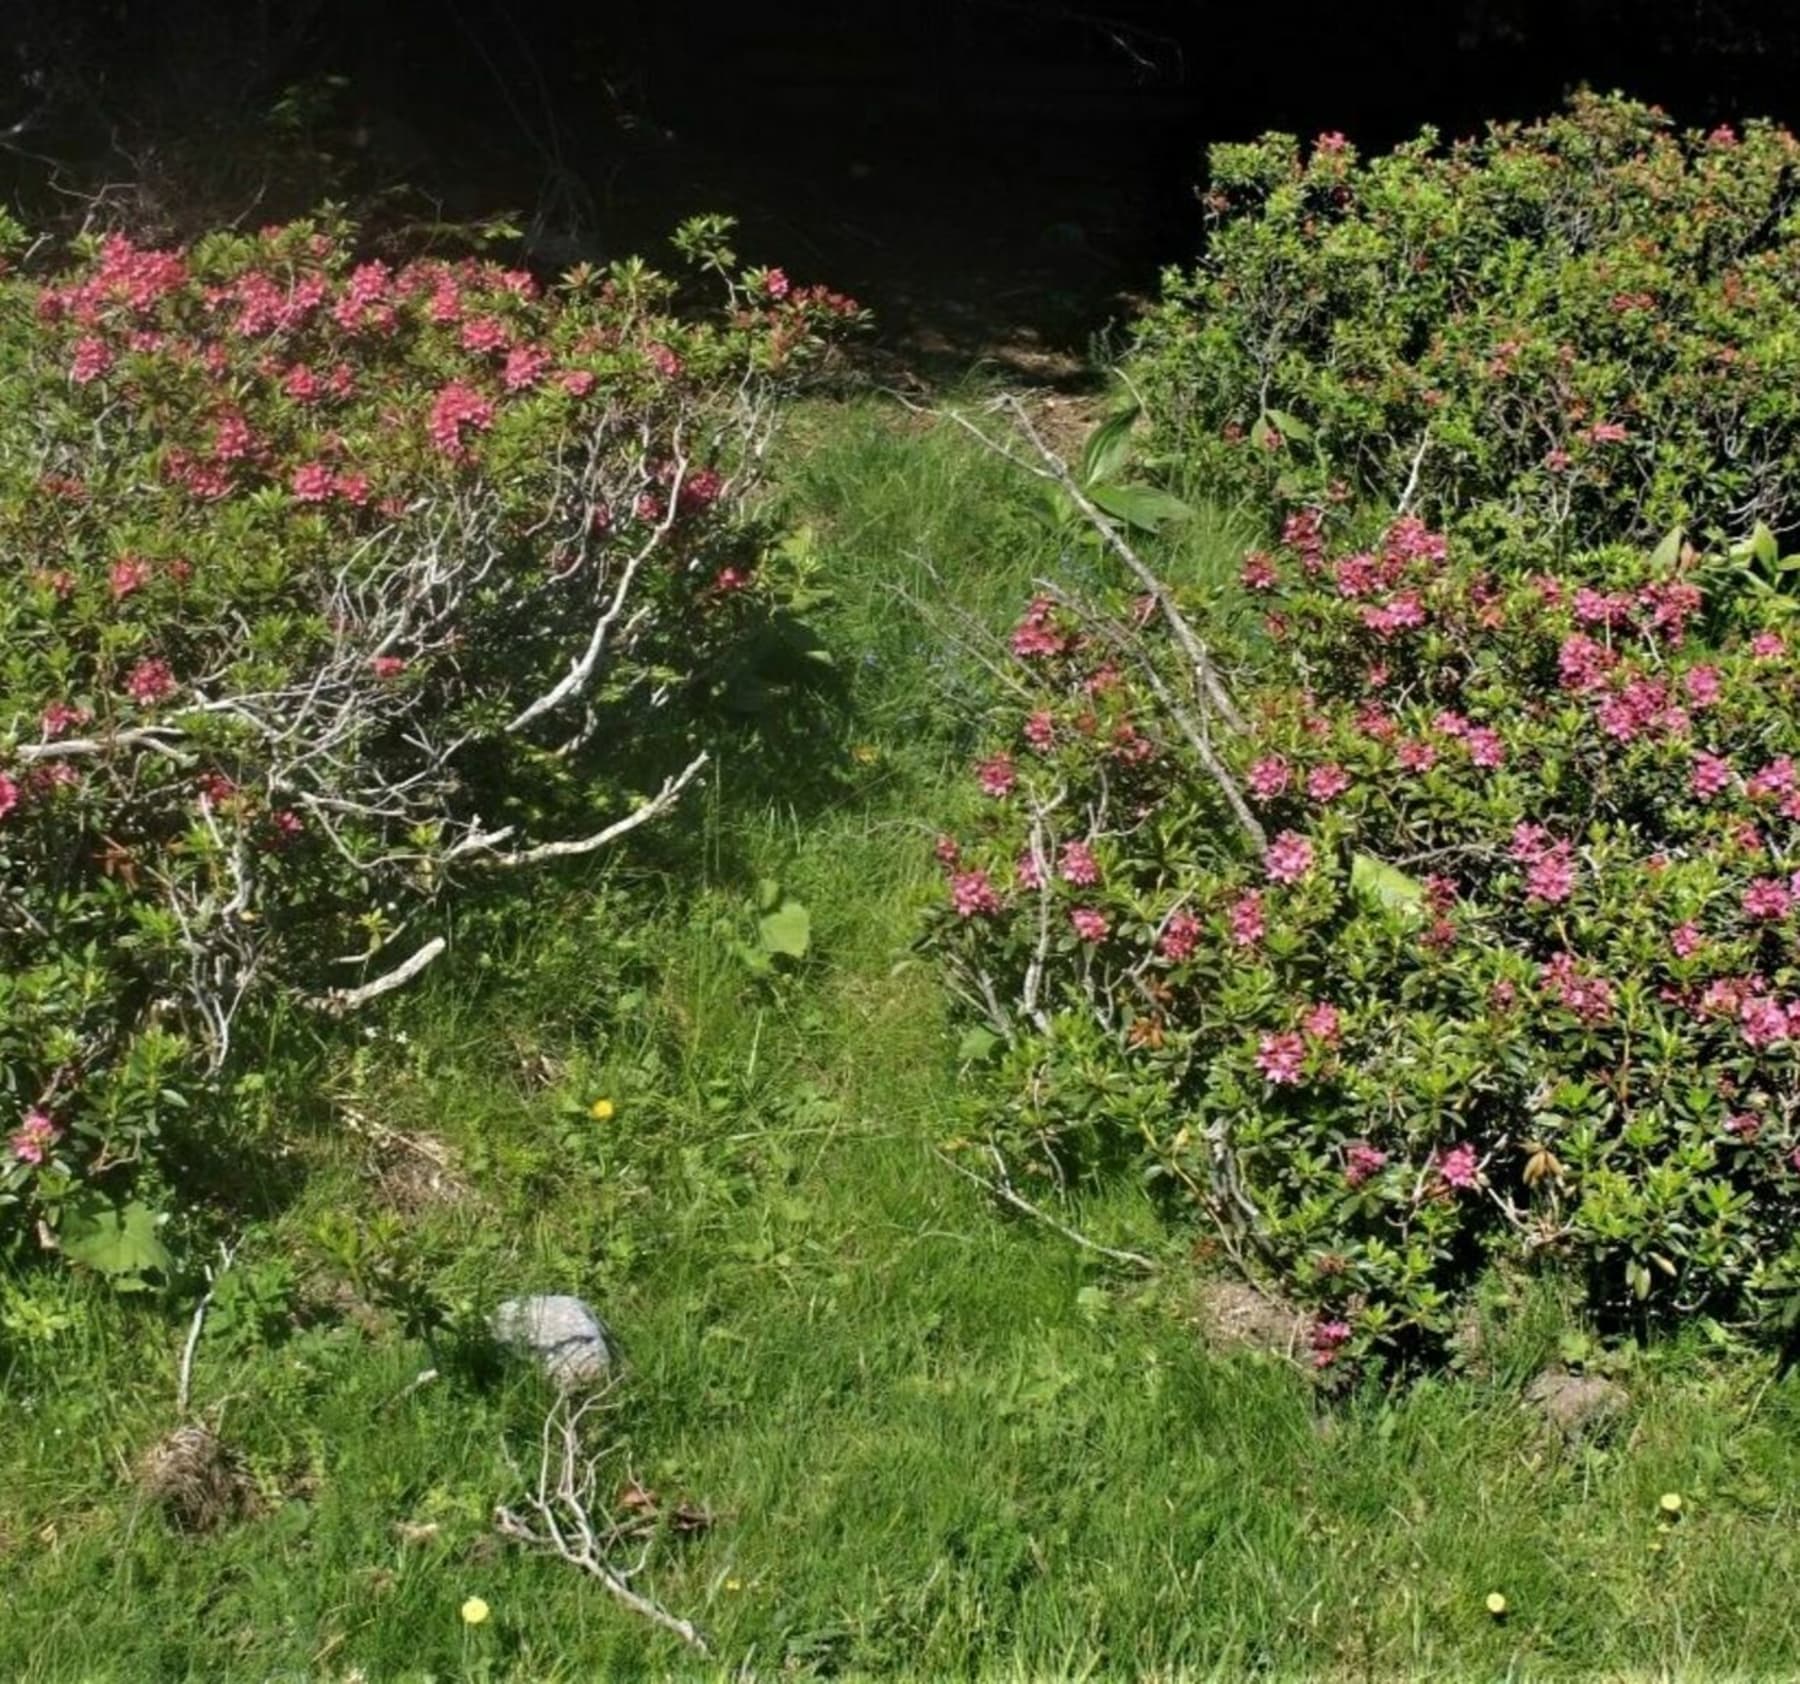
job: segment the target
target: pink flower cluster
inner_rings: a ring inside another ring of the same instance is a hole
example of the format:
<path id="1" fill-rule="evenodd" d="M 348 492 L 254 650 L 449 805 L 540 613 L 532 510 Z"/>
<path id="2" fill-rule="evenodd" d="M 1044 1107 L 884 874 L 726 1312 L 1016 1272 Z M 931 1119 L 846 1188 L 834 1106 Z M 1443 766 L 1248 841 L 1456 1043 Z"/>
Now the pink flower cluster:
<path id="1" fill-rule="evenodd" d="M 24 1114 L 20 1127 L 10 1135 L 8 1147 L 17 1161 L 35 1166 L 42 1166 L 61 1133 L 51 1116 L 35 1106 Z"/>

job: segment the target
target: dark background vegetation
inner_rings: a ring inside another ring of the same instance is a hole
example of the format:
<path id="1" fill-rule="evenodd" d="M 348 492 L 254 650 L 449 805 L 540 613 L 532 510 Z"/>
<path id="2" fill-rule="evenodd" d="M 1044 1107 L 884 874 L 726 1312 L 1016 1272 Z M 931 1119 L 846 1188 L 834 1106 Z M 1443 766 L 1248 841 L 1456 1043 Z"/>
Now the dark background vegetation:
<path id="1" fill-rule="evenodd" d="M 445 217 L 516 211 L 544 265 L 646 245 L 694 209 L 727 209 L 744 219 L 746 248 L 856 291 L 879 309 L 891 342 L 925 355 L 1070 350 L 1152 285 L 1157 264 L 1189 254 L 1199 234 L 1193 191 L 1205 144 L 1270 129 L 1340 130 L 1370 149 L 1434 124 L 1455 135 L 1492 118 L 1538 114 L 1582 83 L 1663 103 L 1685 123 L 1791 113 L 1800 79 L 1800 7 L 1767 0 L 1406 0 L 1402 3 L 1244 5 L 1206 0 L 910 0 L 789 0 L 764 6 L 687 0 L 581 5 L 552 0 L 0 0 L 6 58 L 0 92 L 0 186 L 66 215 L 100 185 L 132 183 L 132 215 L 175 225 L 203 216 L 264 222 L 327 182 L 352 201 L 404 182 Z M 283 132 L 271 138 L 266 118 L 294 90 Z"/>

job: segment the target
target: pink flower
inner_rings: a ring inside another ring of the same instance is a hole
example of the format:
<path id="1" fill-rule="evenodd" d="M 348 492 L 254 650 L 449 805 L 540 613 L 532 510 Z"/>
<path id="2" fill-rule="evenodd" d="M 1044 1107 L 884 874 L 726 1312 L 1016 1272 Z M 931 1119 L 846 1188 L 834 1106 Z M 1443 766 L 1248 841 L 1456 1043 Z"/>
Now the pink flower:
<path id="1" fill-rule="evenodd" d="M 660 343 L 654 343 L 648 347 L 646 354 L 653 366 L 666 378 L 677 378 L 683 371 L 684 365 L 680 356 L 668 347 Z"/>
<path id="2" fill-rule="evenodd" d="M 506 348 L 510 342 L 510 335 L 504 323 L 490 315 L 469 319 L 462 327 L 460 337 L 463 348 L 474 353 L 488 353 Z"/>
<path id="3" fill-rule="evenodd" d="M 1675 928 L 1670 935 L 1670 945 L 1677 958 L 1684 959 L 1691 957 L 1703 944 L 1703 938 L 1695 925 L 1690 922 L 1686 922 Z"/>
<path id="4" fill-rule="evenodd" d="M 310 367 L 303 363 L 297 363 L 290 368 L 282 383 L 282 389 L 289 398 L 303 404 L 316 401 L 323 389 L 321 383 Z"/>
<path id="5" fill-rule="evenodd" d="M 935 840 L 934 851 L 936 859 L 946 868 L 954 866 L 960 858 L 960 846 L 954 838 L 948 835 L 941 835 Z"/>
<path id="6" fill-rule="evenodd" d="M 110 572 L 110 584 L 115 599 L 122 599 L 141 589 L 149 582 L 151 571 L 149 564 L 141 558 L 127 555 L 115 562 Z"/>
<path id="7" fill-rule="evenodd" d="M 1623 442 L 1627 437 L 1627 430 L 1622 423 L 1601 422 L 1594 425 L 1588 429 L 1587 435 L 1594 443 L 1610 443 Z"/>
<path id="8" fill-rule="evenodd" d="M 1312 1006 L 1302 1019 L 1302 1027 L 1306 1034 L 1326 1044 L 1335 1046 L 1341 1037 L 1341 1016 L 1336 1007 L 1328 1002 L 1320 1002 Z"/>
<path id="9" fill-rule="evenodd" d="M 1759 878 L 1751 883 L 1742 898 L 1742 909 L 1746 917 L 1755 920 L 1776 920 L 1786 916 L 1793 904 L 1792 895 L 1787 885 L 1777 878 Z"/>
<path id="10" fill-rule="evenodd" d="M 958 916 L 966 919 L 979 915 L 991 915 L 999 912 L 1001 903 L 985 871 L 975 870 L 954 875 L 951 882 L 952 903 Z"/>
<path id="11" fill-rule="evenodd" d="M 1721 679 L 1717 668 L 1709 665 L 1691 667 L 1683 676 L 1682 684 L 1690 703 L 1696 708 L 1703 708 L 1715 705 L 1721 693 Z"/>
<path id="12" fill-rule="evenodd" d="M 69 729 L 85 726 L 91 719 L 91 712 L 87 708 L 74 706 L 59 700 L 45 708 L 41 717 L 41 726 L 44 737 L 49 741 L 62 737 Z"/>
<path id="13" fill-rule="evenodd" d="M 1172 915 L 1165 926 L 1159 946 L 1163 956 L 1173 962 L 1182 962 L 1189 958 L 1197 948 L 1202 926 L 1198 919 L 1185 910 Z"/>
<path id="14" fill-rule="evenodd" d="M 1487 727 L 1470 727 L 1464 740 L 1472 762 L 1475 766 L 1486 769 L 1494 769 L 1504 765 L 1506 758 L 1505 747 L 1497 732 Z"/>
<path id="15" fill-rule="evenodd" d="M 1389 1154 L 1363 1141 L 1355 1141 L 1346 1148 L 1344 1179 L 1351 1188 L 1360 1187 L 1379 1173 L 1389 1161 Z"/>
<path id="16" fill-rule="evenodd" d="M 559 377 L 559 381 L 565 391 L 577 398 L 585 397 L 591 392 L 596 382 L 596 377 L 591 371 L 579 369 L 564 371 Z"/>
<path id="17" fill-rule="evenodd" d="M 1012 640 L 1013 653 L 1023 659 L 1059 654 L 1066 645 L 1063 637 L 1043 621 L 1027 621 L 1015 629 Z"/>
<path id="18" fill-rule="evenodd" d="M 1042 887 L 1044 880 L 1037 858 L 1034 854 L 1028 852 L 1021 855 L 1016 863 L 1016 875 L 1021 886 L 1030 890 L 1036 890 Z"/>
<path id="19" fill-rule="evenodd" d="M 386 680 L 398 677 L 406 671 L 408 664 L 405 658 L 392 655 L 376 655 L 370 659 L 370 666 L 373 673 L 379 679 Z"/>
<path id="20" fill-rule="evenodd" d="M 1016 785 L 1016 772 L 1009 755 L 999 754 L 982 763 L 977 770 L 978 782 L 984 793 L 995 799 L 1005 798 Z"/>
<path id="21" fill-rule="evenodd" d="M 1762 631 L 1751 637 L 1749 645 L 1752 655 L 1758 659 L 1771 659 L 1779 657 L 1785 652 L 1785 643 L 1780 635 L 1771 631 Z"/>
<path id="22" fill-rule="evenodd" d="M 1255 1064 L 1271 1085 L 1295 1085 L 1301 1080 L 1306 1047 L 1301 1036 L 1296 1032 L 1266 1033 L 1260 1039 Z"/>
<path id="23" fill-rule="evenodd" d="M 1261 894 L 1256 891 L 1248 891 L 1232 904 L 1228 912 L 1228 919 L 1234 944 L 1241 947 L 1253 946 L 1263 938 L 1265 931 L 1264 916 Z"/>
<path id="24" fill-rule="evenodd" d="M 1402 768 L 1410 772 L 1421 773 L 1431 770 L 1437 762 L 1437 751 L 1429 742 L 1422 739 L 1408 739 L 1400 744 L 1397 750 L 1397 758 Z"/>
<path id="25" fill-rule="evenodd" d="M 114 353 L 103 340 L 93 337 L 84 337 L 76 342 L 70 370 L 70 378 L 74 383 L 85 385 L 105 375 L 114 366 Z"/>
<path id="26" fill-rule="evenodd" d="M 123 688 L 139 707 L 150 707 L 173 694 L 178 687 L 168 662 L 158 659 L 146 658 L 139 661 L 127 677 Z"/>
<path id="27" fill-rule="evenodd" d="M 1082 907 L 1071 910 L 1070 921 L 1077 935 L 1084 941 L 1097 942 L 1105 938 L 1109 929 L 1108 921 L 1098 910 L 1087 907 Z"/>
<path id="28" fill-rule="evenodd" d="M 534 385 L 542 378 L 552 359 L 550 353 L 538 347 L 521 345 L 509 350 L 502 372 L 502 383 L 507 391 L 519 391 Z"/>
<path id="29" fill-rule="evenodd" d="M 329 500 L 335 488 L 336 476 L 330 467 L 320 462 L 313 462 L 297 467 L 291 476 L 290 485 L 296 500 L 307 503 L 321 503 Z"/>
<path id="30" fill-rule="evenodd" d="M 473 388 L 461 382 L 452 381 L 434 396 L 426 429 L 438 451 L 454 460 L 464 460 L 468 453 L 466 438 L 467 432 L 488 430 L 492 425 L 494 414 L 493 405 Z"/>
<path id="31" fill-rule="evenodd" d="M 1744 1038 L 1749 1045 L 1760 1048 L 1778 1044 L 1791 1038 L 1788 1012 L 1775 1000 L 1767 995 L 1755 994 L 1743 999 L 1738 1009 L 1739 1022 Z"/>
<path id="32" fill-rule="evenodd" d="M 1315 140 L 1314 145 L 1317 152 L 1328 155 L 1340 154 L 1348 148 L 1347 138 L 1339 131 L 1331 131 L 1320 134 Z"/>
<path id="33" fill-rule="evenodd" d="M 1071 841 L 1063 847 L 1058 871 L 1064 881 L 1076 886 L 1093 886 L 1100 881 L 1100 869 L 1089 845 L 1081 841 Z"/>
<path id="34" fill-rule="evenodd" d="M 1695 754 L 1690 783 L 1693 794 L 1702 801 L 1707 800 L 1729 788 L 1733 779 L 1730 765 L 1722 759 L 1706 752 Z"/>
<path id="35" fill-rule="evenodd" d="M 20 792 L 18 783 L 5 773 L 0 773 L 0 819 L 4 819 L 17 808 L 20 798 Z"/>
<path id="36" fill-rule="evenodd" d="M 1328 1368 L 1336 1363 L 1341 1353 L 1341 1348 L 1353 1337 L 1349 1324 L 1340 1320 L 1329 1320 L 1318 1323 L 1313 1329 L 1310 1340 L 1313 1351 L 1313 1363 L 1316 1369 Z"/>
<path id="37" fill-rule="evenodd" d="M 1549 833 L 1544 827 L 1529 823 L 1521 823 L 1514 828 L 1510 848 L 1512 858 L 1523 863 L 1534 862 L 1543 856 L 1551 846 Z"/>
<path id="38" fill-rule="evenodd" d="M 764 290 L 771 299 L 780 300 L 787 297 L 791 289 L 791 282 L 783 270 L 777 267 L 769 269 L 763 277 Z"/>
<path id="39" fill-rule="evenodd" d="M 1246 781 L 1253 794 L 1260 800 L 1267 801 L 1279 797 L 1288 787 L 1292 775 L 1286 761 L 1276 755 L 1258 760 L 1249 767 Z"/>
<path id="40" fill-rule="evenodd" d="M 1340 765 L 1329 763 L 1315 768 L 1308 774 L 1306 786 L 1309 797 L 1320 804 L 1326 803 L 1345 792 L 1350 787 L 1350 778 Z"/>
<path id="41" fill-rule="evenodd" d="M 1564 841 L 1547 850 L 1531 863 L 1527 873 L 1527 892 L 1531 899 L 1549 904 L 1560 904 L 1569 898 L 1575 882 L 1575 868 L 1570 845 Z"/>
<path id="42" fill-rule="evenodd" d="M 1594 1026 L 1609 1020 L 1613 1008 L 1613 990 L 1608 980 L 1582 972 L 1571 954 L 1564 952 L 1555 955 L 1541 967 L 1540 984 L 1547 997 L 1561 1005 L 1588 1026 Z"/>
<path id="43" fill-rule="evenodd" d="M 1029 715 L 1023 727 L 1023 734 L 1029 746 L 1040 753 L 1048 751 L 1054 742 L 1055 729 L 1052 717 L 1048 711 L 1040 710 Z"/>
<path id="44" fill-rule="evenodd" d="M 1478 1164 L 1475 1148 L 1469 1143 L 1459 1143 L 1440 1153 L 1436 1161 L 1437 1173 L 1445 1185 L 1454 1189 L 1465 1190 L 1475 1186 L 1478 1174 Z"/>
<path id="45" fill-rule="evenodd" d="M 1314 862 L 1314 851 L 1309 840 L 1297 832 L 1285 831 L 1278 836 L 1268 849 L 1265 862 L 1268 874 L 1273 881 L 1284 884 L 1293 883 L 1305 877 L 1312 869 Z"/>
<path id="46" fill-rule="evenodd" d="M 1246 555 L 1240 574 L 1240 581 L 1246 589 L 1261 592 L 1271 591 L 1278 583 L 1278 573 L 1271 559 L 1265 553 L 1252 551 Z"/>
<path id="47" fill-rule="evenodd" d="M 359 472 L 339 473 L 333 481 L 333 492 L 339 499 L 358 507 L 365 506 L 372 500 L 373 486 L 368 476 Z"/>
<path id="48" fill-rule="evenodd" d="M 1794 786 L 1795 765 L 1792 759 L 1784 755 L 1778 757 L 1760 770 L 1747 782 L 1747 792 L 1752 799 L 1784 794 Z"/>
<path id="49" fill-rule="evenodd" d="M 1581 632 L 1569 634 L 1560 647 L 1558 659 L 1561 685 L 1567 690 L 1581 692 L 1598 688 L 1604 681 L 1606 675 L 1617 663 L 1617 658 L 1611 650 Z"/>
<path id="50" fill-rule="evenodd" d="M 24 1114 L 21 1125 L 9 1138 L 9 1147 L 18 1161 L 36 1166 L 42 1165 L 50 1148 L 60 1136 L 60 1131 L 50 1116 L 40 1109 L 34 1107 Z"/>

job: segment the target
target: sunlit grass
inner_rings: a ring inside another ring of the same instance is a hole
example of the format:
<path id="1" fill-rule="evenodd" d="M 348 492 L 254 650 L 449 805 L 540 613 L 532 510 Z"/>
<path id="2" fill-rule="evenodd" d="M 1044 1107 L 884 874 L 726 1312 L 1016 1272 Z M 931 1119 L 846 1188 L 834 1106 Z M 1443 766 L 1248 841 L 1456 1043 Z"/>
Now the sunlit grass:
<path id="1" fill-rule="evenodd" d="M 1515 1288 L 1477 1373 L 1324 1405 L 1303 1377 L 1270 1360 L 1209 1355 L 1192 1328 L 1183 1266 L 1148 1284 L 1111 1274 L 1049 1231 L 1000 1216 L 930 1151 L 958 1126 L 957 1076 L 932 975 L 908 959 L 918 909 L 937 889 L 929 838 L 960 804 L 975 664 L 938 635 L 951 609 L 1003 624 L 1034 576 L 1058 566 L 1019 482 L 960 438 L 872 406 L 812 411 L 788 512 L 813 527 L 836 594 L 821 629 L 853 674 L 852 710 L 819 722 L 821 767 L 795 769 L 794 796 L 728 754 L 712 792 L 681 815 L 698 881 L 662 875 L 652 848 L 615 879 L 565 879 L 509 912 L 471 912 L 457 929 L 453 963 L 328 1075 L 338 1122 L 310 1147 L 293 1204 L 244 1236 L 236 1269 L 254 1279 L 292 1257 L 300 1327 L 216 1314 L 200 1344 L 194 1402 L 247 1457 L 266 1512 L 206 1538 L 182 1537 L 135 1500 L 127 1470 L 172 1420 L 176 1365 L 191 1303 L 131 1305 L 53 1272 L 9 1284 L 0 1442 L 0 1676 L 9 1679 L 608 1679 L 703 1667 L 561 1564 L 517 1555 L 491 1537 L 491 1506 L 516 1492 L 546 1400 L 531 1377 L 472 1364 L 453 1331 L 514 1291 L 577 1290 L 604 1309 L 629 1359 L 610 1426 L 644 1484 L 711 1511 L 710 1529 L 657 1544 L 643 1583 L 712 1637 L 719 1676 L 1296 1678 L 1770 1678 L 1799 1672 L 1800 1390 L 1762 1359 L 1695 1337 L 1637 1360 L 1629 1416 L 1600 1444 L 1565 1448 L 1518 1401 L 1562 1330 L 1553 1292 Z M 812 952 L 771 979 L 745 963 L 764 877 L 811 909 Z M 405 1200 L 368 1168 L 386 1131 L 451 1148 L 457 1186 Z M 1091 1233 L 1180 1257 L 1136 1189 L 1119 1185 L 1077 1213 Z M 452 1332 L 427 1344 L 378 1290 L 385 1255 L 400 1257 L 450 1316 Z M 1196 579 L 1222 577 L 1230 545 L 1204 533 L 1175 539 Z M 1684 1495 L 1678 1523 L 1658 1517 L 1665 1491 Z M 491 1608 L 477 1627 L 458 1613 L 472 1595 Z"/>

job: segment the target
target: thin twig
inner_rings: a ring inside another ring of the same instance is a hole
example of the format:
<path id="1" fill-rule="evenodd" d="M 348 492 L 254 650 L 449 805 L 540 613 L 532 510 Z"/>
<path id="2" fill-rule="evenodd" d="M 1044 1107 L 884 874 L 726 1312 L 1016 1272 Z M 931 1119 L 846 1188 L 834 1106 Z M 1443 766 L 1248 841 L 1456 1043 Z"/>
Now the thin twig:
<path id="1" fill-rule="evenodd" d="M 711 1654 L 707 1642 L 691 1622 L 674 1615 L 630 1586 L 628 1571 L 614 1564 L 608 1553 L 626 1536 L 626 1530 L 597 1506 L 598 1470 L 609 1451 L 586 1457 L 581 1448 L 580 1428 L 585 1415 L 603 1399 L 603 1392 L 574 1405 L 560 1397 L 547 1414 L 540 1438 L 540 1457 L 535 1487 L 519 1510 L 502 1504 L 494 1510 L 494 1524 L 500 1535 L 533 1550 L 559 1557 L 589 1576 L 625 1607 L 675 1636 L 703 1655 Z"/>
<path id="2" fill-rule="evenodd" d="M 354 988 L 332 990 L 311 1000 L 313 1005 L 334 1015 L 344 1015 L 387 993 L 403 986 L 427 967 L 446 949 L 446 939 L 440 936 L 433 938 L 401 964 L 378 978 Z"/>
<path id="3" fill-rule="evenodd" d="M 956 1173 L 1015 1210 L 1036 1220 L 1079 1247 L 1145 1273 L 1155 1273 L 1158 1267 L 1154 1260 L 1142 1254 L 1101 1244 L 1060 1221 L 1029 1201 L 1013 1187 L 998 1151 L 990 1148 L 997 1166 L 995 1178 L 991 1180 L 958 1163 L 946 1153 L 934 1147 L 934 1154 Z"/>
<path id="4" fill-rule="evenodd" d="M 220 1261 L 216 1269 L 209 1265 L 207 1269 L 207 1286 L 195 1309 L 184 1345 L 178 1375 L 177 1414 L 183 1416 L 188 1413 L 191 1393 L 192 1370 L 205 1318 L 219 1282 L 232 1265 L 238 1241 L 230 1245 L 220 1244 Z"/>

